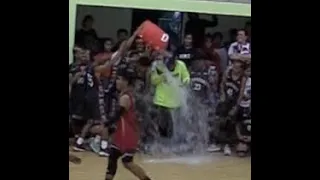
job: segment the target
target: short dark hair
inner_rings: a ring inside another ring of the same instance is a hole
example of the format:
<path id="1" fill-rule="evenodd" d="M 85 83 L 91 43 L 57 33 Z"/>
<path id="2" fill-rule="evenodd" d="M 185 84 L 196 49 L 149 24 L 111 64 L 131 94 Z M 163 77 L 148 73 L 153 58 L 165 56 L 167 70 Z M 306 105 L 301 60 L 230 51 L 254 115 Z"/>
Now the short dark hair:
<path id="1" fill-rule="evenodd" d="M 82 26 L 85 26 L 86 22 L 89 21 L 94 21 L 94 19 L 92 15 L 87 15 L 83 18 L 82 22 Z"/>
<path id="2" fill-rule="evenodd" d="M 248 36 L 248 32 L 244 29 L 239 29 L 237 32 L 243 31 L 246 36 Z"/>
<path id="3" fill-rule="evenodd" d="M 118 68 L 117 75 L 119 76 L 126 80 L 128 83 L 128 85 L 133 85 L 135 80 L 136 74 L 134 68 L 131 67 L 127 65 L 126 66 L 119 69 Z"/>
<path id="4" fill-rule="evenodd" d="M 122 28 L 117 30 L 117 35 L 122 34 L 120 33 L 124 33 L 128 35 L 128 31 L 125 29 Z"/>

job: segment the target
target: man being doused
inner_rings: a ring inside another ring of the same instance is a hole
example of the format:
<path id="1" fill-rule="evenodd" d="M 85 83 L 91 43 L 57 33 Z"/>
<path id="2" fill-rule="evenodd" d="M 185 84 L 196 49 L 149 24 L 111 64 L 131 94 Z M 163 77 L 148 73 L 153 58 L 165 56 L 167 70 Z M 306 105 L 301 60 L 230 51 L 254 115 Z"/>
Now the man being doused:
<path id="1" fill-rule="evenodd" d="M 155 92 L 153 102 L 157 113 L 152 117 L 157 125 L 157 131 L 159 136 L 165 138 L 171 139 L 173 136 L 173 118 L 171 113 L 175 114 L 178 111 L 182 104 L 182 98 L 186 98 L 181 96 L 180 89 L 179 87 L 188 85 L 190 81 L 190 75 L 184 62 L 179 60 L 176 60 L 174 56 L 165 51 L 163 51 L 156 55 L 156 59 L 153 63 L 151 69 L 151 82 L 155 87 Z"/>

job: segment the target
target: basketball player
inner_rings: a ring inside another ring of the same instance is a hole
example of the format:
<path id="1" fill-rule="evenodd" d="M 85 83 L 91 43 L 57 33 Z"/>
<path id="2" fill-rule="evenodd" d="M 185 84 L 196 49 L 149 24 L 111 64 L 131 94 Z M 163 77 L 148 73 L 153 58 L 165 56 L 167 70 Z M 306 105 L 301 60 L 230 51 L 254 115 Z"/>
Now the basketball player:
<path id="1" fill-rule="evenodd" d="M 237 155 L 241 157 L 242 157 L 246 156 L 250 148 L 251 138 L 251 67 L 250 67 L 246 69 L 246 77 L 243 78 L 246 79 L 241 82 L 245 83 L 243 85 L 244 88 L 241 89 L 241 95 L 240 93 L 241 102 L 240 102 L 238 114 L 236 126 L 236 130 L 238 141 L 237 148 L 236 146 Z"/>
<path id="2" fill-rule="evenodd" d="M 216 132 L 210 132 L 215 134 L 217 141 L 222 145 L 225 155 L 231 155 L 231 151 L 230 146 L 231 140 L 234 130 L 234 120 L 240 101 L 240 93 L 243 77 L 244 63 L 241 61 L 235 60 L 230 68 L 227 69 L 222 78 L 222 81 L 220 85 L 220 101 L 216 109 L 215 125 L 216 129 L 212 130 Z M 222 148 L 217 148 L 215 145 L 211 145 L 216 147 L 210 150 L 218 151 Z"/>
<path id="3" fill-rule="evenodd" d="M 131 91 L 133 83 L 133 70 L 126 68 L 119 71 L 117 75 L 116 87 L 120 91 L 119 98 L 120 109 L 117 113 L 117 117 L 109 120 L 106 124 L 106 126 L 115 123 L 117 127 L 113 135 L 112 144 L 109 151 L 110 155 L 108 159 L 108 165 L 105 180 L 112 180 L 116 174 L 117 168 L 117 161 L 121 156 L 124 167 L 134 174 L 137 177 L 141 180 L 151 180 L 146 174 L 143 169 L 133 162 L 133 157 L 136 149 L 138 145 L 139 138 L 139 134 L 136 116 L 134 108 L 134 99 Z"/>
<path id="4" fill-rule="evenodd" d="M 136 38 L 141 27 L 139 27 L 134 33 L 127 41 L 123 41 L 118 50 L 114 53 L 109 61 L 105 61 L 103 65 L 99 63 L 99 65 L 95 67 L 95 72 L 107 78 L 108 78 L 108 82 L 106 83 L 106 87 L 104 87 L 104 91 L 106 115 L 108 119 L 113 118 L 118 107 L 118 100 L 116 86 L 115 87 L 116 75 L 117 69 L 122 66 L 125 66 L 125 56 Z M 101 156 L 108 156 L 108 145 L 109 135 L 113 132 L 114 128 L 112 124 L 108 127 L 104 126 L 101 132 L 101 137 L 100 150 L 98 154 Z M 99 139 L 99 137 L 96 138 Z"/>

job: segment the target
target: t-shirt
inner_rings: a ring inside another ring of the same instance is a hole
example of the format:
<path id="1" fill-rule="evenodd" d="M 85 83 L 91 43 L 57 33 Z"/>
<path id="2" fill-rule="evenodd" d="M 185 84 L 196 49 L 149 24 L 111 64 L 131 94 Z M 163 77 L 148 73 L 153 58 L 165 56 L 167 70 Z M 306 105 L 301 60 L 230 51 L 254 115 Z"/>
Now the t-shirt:
<path id="1" fill-rule="evenodd" d="M 176 64 L 175 68 L 171 73 L 174 79 L 166 77 L 165 73 L 160 74 L 154 69 L 151 75 L 151 83 L 155 85 L 155 93 L 154 98 L 153 100 L 154 104 L 165 107 L 170 108 L 176 108 L 181 106 L 181 98 L 183 98 L 179 87 L 173 86 L 171 81 L 176 80 L 182 84 L 188 84 L 190 81 L 190 75 L 186 66 L 184 62 L 179 60 L 176 60 Z"/>
<path id="2" fill-rule="evenodd" d="M 191 64 L 194 59 L 194 57 L 196 53 L 196 49 L 193 48 L 187 49 L 183 46 L 179 47 L 176 51 L 176 53 L 175 53 L 178 59 L 184 62 L 187 67 L 190 67 Z"/>

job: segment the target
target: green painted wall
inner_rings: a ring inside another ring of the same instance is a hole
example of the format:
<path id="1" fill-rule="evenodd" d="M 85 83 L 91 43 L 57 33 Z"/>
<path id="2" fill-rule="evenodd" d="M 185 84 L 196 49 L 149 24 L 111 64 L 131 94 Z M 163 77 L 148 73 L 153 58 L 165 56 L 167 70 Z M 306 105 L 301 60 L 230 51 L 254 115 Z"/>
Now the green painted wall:
<path id="1" fill-rule="evenodd" d="M 69 63 L 73 62 L 72 61 L 72 49 L 74 41 L 75 26 L 76 14 L 76 6 L 77 4 L 81 5 L 102 6 L 130 8 L 150 9 L 165 10 L 173 11 L 194 12 L 210 14 L 232 15 L 239 16 L 251 16 L 251 4 L 244 4 L 221 2 L 210 1 L 188 0 L 69 0 L 69 49 Z"/>

